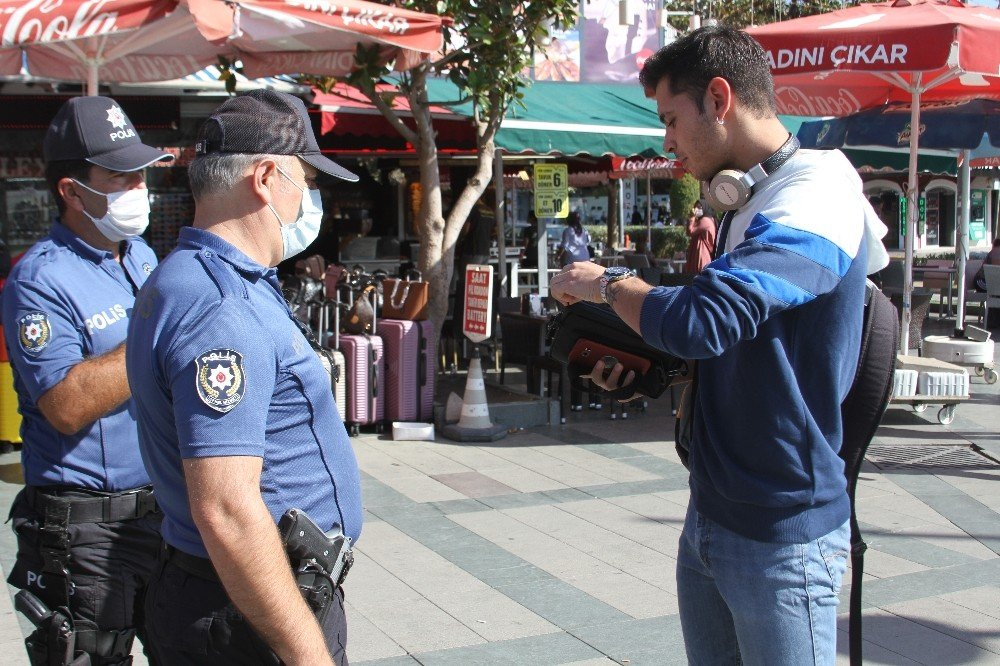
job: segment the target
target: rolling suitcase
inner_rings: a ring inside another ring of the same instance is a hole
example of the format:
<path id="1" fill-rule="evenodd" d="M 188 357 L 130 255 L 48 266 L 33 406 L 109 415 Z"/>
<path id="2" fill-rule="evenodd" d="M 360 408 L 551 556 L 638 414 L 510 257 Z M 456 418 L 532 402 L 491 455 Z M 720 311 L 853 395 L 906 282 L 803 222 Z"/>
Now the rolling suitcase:
<path id="1" fill-rule="evenodd" d="M 385 384 L 385 402 L 386 418 L 390 421 L 430 421 L 432 416 L 434 393 L 434 363 L 431 354 L 432 325 L 430 321 L 417 321 L 384 319 L 379 322 L 379 335 L 383 341 L 386 361 Z"/>
<path id="2" fill-rule="evenodd" d="M 332 388 L 337 409 L 342 421 L 346 423 L 347 409 L 347 369 L 344 355 L 339 349 L 339 310 L 336 302 L 327 301 L 320 310 L 318 339 L 329 355 L 327 363 L 331 365 Z M 329 313 L 332 308 L 334 315 L 334 322 L 331 330 L 329 321 Z"/>
<path id="3" fill-rule="evenodd" d="M 349 432 L 353 437 L 359 433 L 360 426 L 374 424 L 380 426 L 384 418 L 384 387 L 385 365 L 383 341 L 377 335 L 365 333 L 339 335 L 339 349 L 344 355 L 348 381 L 345 423 L 350 424 Z M 373 315 L 371 327 L 374 333 L 375 319 Z M 374 311 L 374 293 L 372 305 Z"/>
<path id="4" fill-rule="evenodd" d="M 361 425 L 378 424 L 384 419 L 384 410 L 385 404 L 382 385 L 385 373 L 383 346 L 383 340 L 375 335 L 340 335 L 340 350 L 344 356 L 347 371 L 348 385 L 345 423 L 350 424 L 349 432 L 353 435 L 357 435 Z"/>

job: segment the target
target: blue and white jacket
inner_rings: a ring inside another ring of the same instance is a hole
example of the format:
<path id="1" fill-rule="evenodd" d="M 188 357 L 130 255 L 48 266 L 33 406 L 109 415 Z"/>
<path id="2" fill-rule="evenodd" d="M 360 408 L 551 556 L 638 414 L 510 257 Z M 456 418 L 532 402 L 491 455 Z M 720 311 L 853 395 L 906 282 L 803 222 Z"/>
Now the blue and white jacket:
<path id="1" fill-rule="evenodd" d="M 858 359 L 866 275 L 884 266 L 889 261 L 880 241 L 886 229 L 863 196 L 859 176 L 841 152 L 802 150 L 756 187 L 755 195 L 732 219 L 724 254 L 707 266 L 688 288 L 654 288 L 643 301 L 641 334 L 650 343 L 681 358 L 698 359 L 698 390 L 690 464 L 691 497 L 697 511 L 724 527 L 754 540 L 783 543 L 804 543 L 836 529 L 850 517 L 843 464 L 837 454 L 842 441 L 840 405 L 852 383 Z"/>

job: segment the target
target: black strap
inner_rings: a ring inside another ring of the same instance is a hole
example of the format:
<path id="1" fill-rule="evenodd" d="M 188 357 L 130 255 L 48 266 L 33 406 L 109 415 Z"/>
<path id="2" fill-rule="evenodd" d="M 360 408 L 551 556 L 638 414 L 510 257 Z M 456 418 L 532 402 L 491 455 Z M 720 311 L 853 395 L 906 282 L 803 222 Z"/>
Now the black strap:
<path id="1" fill-rule="evenodd" d="M 732 220 L 735 215 L 735 211 L 726 211 L 723 216 L 718 229 L 715 249 L 713 255 L 713 260 L 718 259 L 721 255 L 725 253 L 725 249 L 730 227 Z"/>
<path id="2" fill-rule="evenodd" d="M 861 536 L 856 516 L 855 496 L 858 479 L 866 450 L 874 436 L 891 396 L 899 328 L 896 310 L 887 297 L 870 283 L 867 288 L 859 358 L 854 381 L 841 407 L 843 430 L 843 442 L 839 453 L 844 462 L 851 508 L 850 526 L 851 530 L 852 586 L 850 598 L 849 641 L 851 666 L 859 666 L 862 662 L 862 617 L 861 613 L 863 557 L 867 547 Z"/>
<path id="3" fill-rule="evenodd" d="M 28 486 L 25 490 L 25 497 L 30 507 L 45 517 L 46 525 L 64 527 L 72 524 L 114 522 L 136 519 L 151 513 L 157 509 L 154 492 L 151 486 L 123 492 L 91 497 L 63 496 L 51 493 L 39 488 Z"/>

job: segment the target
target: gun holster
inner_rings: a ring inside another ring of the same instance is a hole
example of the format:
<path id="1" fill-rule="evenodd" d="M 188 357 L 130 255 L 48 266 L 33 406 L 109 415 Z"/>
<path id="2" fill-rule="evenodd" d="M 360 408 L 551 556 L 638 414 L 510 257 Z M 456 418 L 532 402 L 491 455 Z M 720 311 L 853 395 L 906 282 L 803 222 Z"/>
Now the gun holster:
<path id="1" fill-rule="evenodd" d="M 28 590 L 21 590 L 15 596 L 15 607 L 21 612 L 37 627 L 25 640 L 29 660 L 32 666 L 90 666 L 91 662 L 88 653 L 76 650 L 76 634 L 69 611 L 62 607 L 51 610 L 39 599 Z"/>
<path id="2" fill-rule="evenodd" d="M 302 595 L 313 611 L 319 623 L 323 624 L 338 587 L 342 585 L 353 562 L 353 554 L 350 548 L 351 541 L 338 525 L 331 532 L 325 533 L 302 511 L 290 508 L 280 519 L 278 528 Z"/>

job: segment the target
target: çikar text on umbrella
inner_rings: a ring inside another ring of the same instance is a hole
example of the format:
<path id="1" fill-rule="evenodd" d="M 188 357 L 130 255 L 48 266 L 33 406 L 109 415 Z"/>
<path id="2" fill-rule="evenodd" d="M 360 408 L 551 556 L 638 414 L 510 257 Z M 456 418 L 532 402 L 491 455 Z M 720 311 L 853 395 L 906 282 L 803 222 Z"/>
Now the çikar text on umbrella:
<path id="1" fill-rule="evenodd" d="M 809 48 L 780 49 L 776 52 L 768 51 L 768 58 L 771 69 L 783 69 L 821 66 L 827 63 L 825 59 L 829 54 L 829 63 L 835 67 L 845 65 L 862 64 L 866 65 L 905 64 L 908 49 L 906 44 L 892 44 L 838 45 L 827 51 L 825 46 Z"/>

